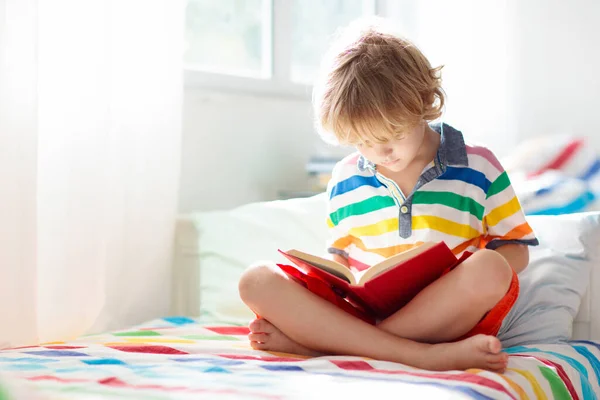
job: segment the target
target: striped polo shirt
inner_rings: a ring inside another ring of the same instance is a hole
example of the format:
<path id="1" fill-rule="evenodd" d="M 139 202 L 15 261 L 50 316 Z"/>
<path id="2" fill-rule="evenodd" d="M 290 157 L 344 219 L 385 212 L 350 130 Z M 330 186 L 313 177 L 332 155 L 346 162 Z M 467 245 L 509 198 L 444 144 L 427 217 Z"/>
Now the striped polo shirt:
<path id="1" fill-rule="evenodd" d="M 495 249 L 506 243 L 537 245 L 538 241 L 527 221 L 506 172 L 492 152 L 485 147 L 465 145 L 462 133 L 446 124 L 431 124 L 432 128 L 442 136 L 436 158 L 425 168 L 412 193 L 404 194 L 395 182 L 377 172 L 376 166 L 357 153 L 344 158 L 334 168 L 328 187 L 328 225 L 330 229 L 330 238 L 327 245 L 329 253 L 338 254 L 348 259 L 350 267 L 362 270 L 391 256 L 428 241 L 445 242 L 457 257 L 465 251 L 473 252 L 482 248 Z"/>

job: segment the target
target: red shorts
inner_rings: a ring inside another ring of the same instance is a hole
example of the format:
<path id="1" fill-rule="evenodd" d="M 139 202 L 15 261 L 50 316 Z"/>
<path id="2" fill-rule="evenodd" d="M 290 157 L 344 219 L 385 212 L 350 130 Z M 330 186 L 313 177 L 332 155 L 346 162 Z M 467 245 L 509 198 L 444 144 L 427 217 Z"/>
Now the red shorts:
<path id="1" fill-rule="evenodd" d="M 508 290 L 504 297 L 479 321 L 479 323 L 468 332 L 460 338 L 456 340 L 464 339 L 479 334 L 483 334 L 495 336 L 497 335 L 502 323 L 514 305 L 519 295 L 519 280 L 515 271 L 513 270 L 512 280 Z"/>
<path id="2" fill-rule="evenodd" d="M 513 271 L 512 281 L 506 294 L 490 311 L 486 313 L 479 323 L 468 332 L 457 340 L 459 340 L 479 334 L 483 334 L 496 336 L 500 328 L 503 321 L 516 302 L 519 294 L 519 280 L 517 274 Z M 375 320 L 351 305 L 346 300 L 341 297 L 326 283 L 320 279 L 313 276 L 304 274 L 300 272 L 293 267 L 287 265 L 277 264 L 280 268 L 313 293 L 317 295 L 347 312 L 371 324 L 376 325 Z M 444 275 L 450 271 L 449 269 Z"/>

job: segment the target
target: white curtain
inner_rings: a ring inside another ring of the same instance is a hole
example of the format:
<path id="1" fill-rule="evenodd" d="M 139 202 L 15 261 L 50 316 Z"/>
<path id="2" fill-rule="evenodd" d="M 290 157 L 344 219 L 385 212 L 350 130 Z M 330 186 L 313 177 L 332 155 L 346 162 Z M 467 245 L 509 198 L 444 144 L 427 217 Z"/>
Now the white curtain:
<path id="1" fill-rule="evenodd" d="M 181 61 L 183 30 L 183 6 L 180 0 L 0 0 L 0 344 L 18 345 L 68 339 L 84 333 L 116 328 L 169 314 L 171 250 L 179 180 L 182 99 Z"/>

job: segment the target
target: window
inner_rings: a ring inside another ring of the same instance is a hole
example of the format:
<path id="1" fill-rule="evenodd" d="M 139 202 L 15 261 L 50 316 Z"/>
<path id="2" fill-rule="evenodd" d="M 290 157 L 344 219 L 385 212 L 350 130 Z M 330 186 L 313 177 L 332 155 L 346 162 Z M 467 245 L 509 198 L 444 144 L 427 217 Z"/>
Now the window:
<path id="1" fill-rule="evenodd" d="M 332 36 L 338 28 L 361 16 L 375 14 L 377 0 L 188 0 L 186 10 L 186 50 L 184 56 L 186 85 L 239 91 L 266 92 L 307 96 L 310 92 L 309 88 Z"/>
<path id="2" fill-rule="evenodd" d="M 270 1 L 266 0 L 189 0 L 186 9 L 186 50 L 184 56 L 184 62 L 187 68 L 225 74 L 263 78 L 270 78 L 271 68 L 270 45 L 271 28 Z"/>
<path id="3" fill-rule="evenodd" d="M 300 83 L 311 83 L 319 66 L 322 57 L 326 51 L 331 38 L 337 29 L 366 14 L 372 14 L 372 7 L 361 0 L 293 0 L 293 11 L 291 67 L 291 80 Z"/>

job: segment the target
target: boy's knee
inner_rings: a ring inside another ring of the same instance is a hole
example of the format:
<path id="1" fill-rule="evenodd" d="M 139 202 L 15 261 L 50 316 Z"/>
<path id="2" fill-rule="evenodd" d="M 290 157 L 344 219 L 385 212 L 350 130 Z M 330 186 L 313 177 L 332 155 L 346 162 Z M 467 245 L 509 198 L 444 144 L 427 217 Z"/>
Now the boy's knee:
<path id="1" fill-rule="evenodd" d="M 276 267 L 266 262 L 259 262 L 249 267 L 242 275 L 238 283 L 238 287 L 240 298 L 246 303 L 250 302 L 258 296 L 260 295 L 264 295 L 267 288 L 272 284 L 274 280 L 278 279 L 279 275 L 275 269 Z"/>
<path id="2" fill-rule="evenodd" d="M 469 276 L 468 281 L 469 290 L 472 291 L 475 297 L 480 299 L 485 298 L 489 298 L 494 304 L 502 298 L 507 292 L 513 279 L 513 270 L 504 257 L 496 251 L 487 249 L 482 249 L 473 255 L 477 255 L 477 261 L 471 265 L 470 271 L 468 271 Z"/>

